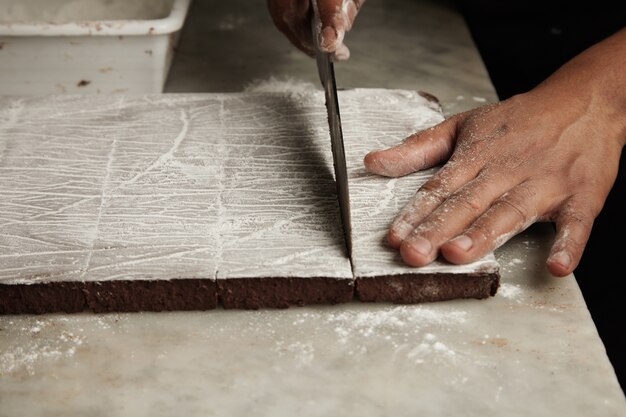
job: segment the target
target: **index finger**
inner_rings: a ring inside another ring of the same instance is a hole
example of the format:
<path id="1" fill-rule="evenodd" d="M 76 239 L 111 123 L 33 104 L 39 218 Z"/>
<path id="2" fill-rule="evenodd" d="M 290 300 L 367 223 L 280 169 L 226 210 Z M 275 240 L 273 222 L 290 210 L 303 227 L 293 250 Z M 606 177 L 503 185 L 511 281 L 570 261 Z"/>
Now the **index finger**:
<path id="1" fill-rule="evenodd" d="M 310 21 L 312 11 L 308 0 L 267 0 L 267 5 L 272 19 L 277 28 L 287 37 L 292 44 L 306 54 L 312 57 L 314 56 L 314 49 Z"/>

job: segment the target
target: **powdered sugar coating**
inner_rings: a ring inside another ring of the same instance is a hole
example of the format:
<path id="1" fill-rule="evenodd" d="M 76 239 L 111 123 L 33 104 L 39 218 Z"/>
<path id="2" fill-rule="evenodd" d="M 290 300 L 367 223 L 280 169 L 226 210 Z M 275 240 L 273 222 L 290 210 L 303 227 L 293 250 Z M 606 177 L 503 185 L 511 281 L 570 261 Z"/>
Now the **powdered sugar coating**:
<path id="1" fill-rule="evenodd" d="M 175 94 L 132 97 L 116 96 L 58 96 L 0 100 L 0 209 L 0 280 L 3 284 L 63 281 L 150 280 L 183 278 L 304 277 L 318 276 L 343 279 L 400 273 L 443 272 L 463 273 L 497 267 L 492 257 L 463 267 L 438 263 L 419 269 L 403 266 L 395 252 L 383 245 L 382 239 L 390 220 L 433 170 L 399 179 L 382 178 L 364 172 L 362 158 L 368 151 L 395 143 L 406 135 L 443 120 L 438 106 L 415 92 L 399 90 L 359 89 L 339 92 L 350 178 L 354 240 L 353 266 L 345 254 L 332 169 L 332 159 L 323 93 L 304 88 L 279 92 L 216 94 Z"/>

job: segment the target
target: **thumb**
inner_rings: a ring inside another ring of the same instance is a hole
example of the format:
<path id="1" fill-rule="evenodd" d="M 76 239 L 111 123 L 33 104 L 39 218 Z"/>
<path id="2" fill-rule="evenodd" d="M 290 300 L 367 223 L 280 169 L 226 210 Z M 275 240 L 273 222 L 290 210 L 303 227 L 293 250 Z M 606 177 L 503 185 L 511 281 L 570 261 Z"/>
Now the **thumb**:
<path id="1" fill-rule="evenodd" d="M 329 52 L 341 53 L 348 50 L 343 43 L 344 36 L 352 27 L 355 18 L 358 12 L 365 0 L 313 0 L 313 7 L 316 7 L 320 19 L 321 27 L 320 26 L 319 41 L 320 47 L 323 51 Z"/>
<path id="2" fill-rule="evenodd" d="M 403 143 L 387 149 L 373 151 L 367 154 L 364 159 L 365 168 L 370 172 L 379 175 L 390 177 L 398 177 L 410 174 L 414 172 L 432 167 L 449 158 L 453 152 L 456 139 L 457 126 L 464 115 L 458 114 L 428 129 L 414 134 L 405 139 Z"/>

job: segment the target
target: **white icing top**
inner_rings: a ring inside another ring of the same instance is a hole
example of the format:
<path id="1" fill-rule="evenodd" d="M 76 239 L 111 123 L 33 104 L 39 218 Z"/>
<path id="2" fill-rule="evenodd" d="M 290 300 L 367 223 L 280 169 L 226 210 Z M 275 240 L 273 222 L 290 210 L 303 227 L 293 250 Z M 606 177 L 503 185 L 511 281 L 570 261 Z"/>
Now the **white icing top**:
<path id="1" fill-rule="evenodd" d="M 381 245 L 381 239 L 392 217 L 428 174 L 393 180 L 363 173 L 362 158 L 370 150 L 393 144 L 415 130 L 438 122 L 443 118 L 437 107 L 412 91 L 361 89 L 339 92 L 350 177 L 354 240 L 353 264 L 346 258 L 333 179 L 332 160 L 323 92 L 302 89 L 292 93 L 170 94 L 139 97 L 109 96 L 55 96 L 0 100 L 0 230 L 0 282 L 5 284 L 57 281 L 143 280 L 148 279 L 272 277 L 329 277 L 351 279 L 355 276 L 387 275 L 391 273 L 464 272 L 497 267 L 493 257 L 463 267 L 436 264 L 418 269 L 402 265 L 395 252 Z"/>
<path id="2" fill-rule="evenodd" d="M 422 184 L 432 176 L 436 169 L 419 172 L 402 178 L 389 178 L 376 176 L 366 172 L 363 167 L 363 158 L 370 151 L 394 146 L 413 133 L 430 127 L 444 119 L 438 105 L 427 100 L 416 92 L 380 90 L 357 90 L 354 95 L 342 95 L 340 104 L 345 145 L 349 168 L 353 237 L 353 269 L 356 277 L 366 277 L 397 274 L 438 273 L 496 272 L 499 268 L 494 255 L 490 254 L 478 261 L 464 265 L 453 265 L 439 261 L 420 268 L 410 267 L 403 263 L 398 252 L 385 245 L 385 237 L 392 220 Z"/>

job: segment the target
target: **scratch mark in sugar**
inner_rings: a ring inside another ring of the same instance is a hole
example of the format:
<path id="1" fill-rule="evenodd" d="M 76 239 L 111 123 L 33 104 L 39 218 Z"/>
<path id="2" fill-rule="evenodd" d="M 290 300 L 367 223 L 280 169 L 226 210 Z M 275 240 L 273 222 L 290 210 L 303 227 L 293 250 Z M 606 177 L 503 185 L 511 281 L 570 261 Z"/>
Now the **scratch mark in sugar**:
<path id="1" fill-rule="evenodd" d="M 41 191 L 36 191 L 32 190 L 34 191 L 29 191 L 29 195 L 32 197 L 40 197 L 38 196 L 46 197 L 50 196 L 61 197 L 76 197 L 80 198 L 89 197 L 98 197 L 96 196 L 92 196 L 84 194 L 68 193 L 57 192 Z M 23 195 L 24 191 L 22 190 L 16 190 L 6 189 L 2 191 L 5 194 L 19 195 Z"/>
<path id="2" fill-rule="evenodd" d="M 142 255 L 133 259 L 125 261 L 117 261 L 114 266 L 117 267 L 144 264 L 149 261 L 154 261 L 162 259 L 182 258 L 183 256 L 188 255 L 206 252 L 210 252 L 211 248 L 203 246 L 199 247 L 193 247 L 189 250 L 180 250 L 181 247 L 187 247 L 182 245 L 177 245 L 175 246 L 171 246 L 173 252 L 165 254 L 154 254 Z M 112 265 L 100 265 L 102 266 L 93 267 L 89 269 L 90 272 L 109 269 Z M 157 249 L 162 249 L 159 247 L 154 247 Z M 124 276 L 128 276 L 127 272 Z M 111 276 L 109 279 L 113 279 Z M 167 248 L 168 246 L 162 248 Z"/>
<path id="3" fill-rule="evenodd" d="M 37 243 L 42 243 L 55 247 L 63 247 L 63 245 L 58 242 L 50 241 L 44 239 L 28 236 L 22 236 L 11 233 L 0 233 L 0 237 L 1 236 L 9 238 L 13 238 L 17 240 L 21 240 L 30 241 Z"/>
<path id="4" fill-rule="evenodd" d="M 231 240 L 226 246 L 231 247 L 235 247 L 244 242 L 257 239 L 267 235 L 271 232 L 290 225 L 296 220 L 304 219 L 308 217 L 308 214 L 300 214 L 292 217 L 288 219 L 279 220 L 273 223 L 269 226 L 261 229 L 257 229 L 247 235 L 239 236 Z"/>
<path id="5" fill-rule="evenodd" d="M 312 249 L 291 254 L 272 260 L 272 262 L 268 263 L 268 266 L 275 266 L 284 265 L 296 260 L 300 258 L 307 257 L 314 255 L 321 252 L 325 252 L 335 247 L 334 243 L 327 246 L 323 246 Z"/>
<path id="6" fill-rule="evenodd" d="M 0 258 L 22 257 L 35 256 L 42 256 L 62 254 L 78 254 L 88 251 L 84 249 L 73 249 L 71 250 L 64 250 L 42 251 L 35 252 L 35 251 L 24 253 L 0 253 Z M 177 244 L 175 245 L 139 245 L 135 247 L 138 249 L 156 249 L 177 248 L 197 248 L 198 251 L 203 251 L 207 248 L 205 246 Z M 95 253 L 110 250 L 106 248 L 95 248 L 89 250 Z M 195 249 L 189 253 L 196 251 Z M 9 269 L 5 268 L 3 271 Z"/>
<path id="7" fill-rule="evenodd" d="M 99 230 L 103 212 L 108 200 L 106 193 L 106 189 L 110 180 L 114 156 L 117 146 L 118 139 L 117 137 L 113 140 L 108 157 L 105 173 L 105 178 L 104 178 L 101 191 L 100 202 L 98 209 L 95 227 L 93 231 L 93 235 L 90 244 L 90 249 L 87 254 L 82 271 L 81 278 L 85 277 L 89 269 L 94 252 L 94 247 L 99 235 Z"/>
<path id="8" fill-rule="evenodd" d="M 102 215 L 108 201 L 108 197 L 106 193 L 108 185 L 109 184 L 118 141 L 117 135 L 113 140 L 111 146 L 107 159 L 107 164 L 105 168 L 105 175 L 102 184 L 100 199 L 100 203 L 97 214 L 96 223 L 93 232 L 92 238 L 89 245 L 90 248 L 84 262 L 81 275 L 81 279 L 84 279 L 88 272 L 93 257 L 95 244 L 98 238 Z M 121 97 L 118 106 L 118 110 L 115 116 L 116 118 L 120 115 L 124 102 L 125 98 Z"/>
<path id="9" fill-rule="evenodd" d="M 25 224 L 31 221 L 39 219 L 45 217 L 53 216 L 58 214 L 62 214 L 66 211 L 98 198 L 98 196 L 89 196 L 79 200 L 75 202 L 64 206 L 56 210 L 48 211 L 35 215 L 25 219 L 15 219 L 9 220 L 1 224 L 0 223 L 0 228 L 9 224 Z"/>
<path id="10" fill-rule="evenodd" d="M 33 251 L 22 253 L 0 253 L 0 258 L 7 258 L 29 256 L 43 256 L 61 254 L 74 254 L 81 253 L 83 250 L 62 250 L 58 251 L 41 251 L 37 252 Z"/>
<path id="11" fill-rule="evenodd" d="M 183 141 L 186 137 L 189 129 L 190 119 L 184 109 L 181 109 L 180 114 L 180 119 L 182 123 L 182 127 L 179 133 L 175 139 L 171 148 L 166 152 L 160 156 L 147 167 L 147 168 L 140 172 L 130 179 L 120 184 L 120 188 L 134 183 L 144 176 L 174 157 L 174 155 Z"/>
<path id="12" fill-rule="evenodd" d="M 370 212 L 368 214 L 369 217 L 373 217 L 378 215 L 383 212 L 390 202 L 394 200 L 395 196 L 394 190 L 398 181 L 397 177 L 388 181 L 385 185 L 385 189 L 381 198 L 375 208 Z"/>

